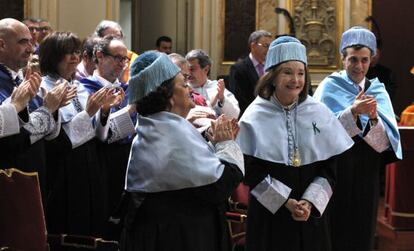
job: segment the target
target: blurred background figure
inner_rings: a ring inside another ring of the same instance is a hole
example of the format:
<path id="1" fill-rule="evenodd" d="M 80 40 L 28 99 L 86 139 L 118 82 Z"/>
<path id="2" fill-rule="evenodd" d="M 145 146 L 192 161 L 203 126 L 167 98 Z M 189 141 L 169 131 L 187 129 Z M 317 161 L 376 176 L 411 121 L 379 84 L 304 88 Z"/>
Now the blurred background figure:
<path id="1" fill-rule="evenodd" d="M 172 51 L 172 40 L 170 37 L 166 36 L 160 36 L 156 41 L 156 50 L 160 51 L 158 52 L 163 52 L 167 54 L 170 54 Z"/>

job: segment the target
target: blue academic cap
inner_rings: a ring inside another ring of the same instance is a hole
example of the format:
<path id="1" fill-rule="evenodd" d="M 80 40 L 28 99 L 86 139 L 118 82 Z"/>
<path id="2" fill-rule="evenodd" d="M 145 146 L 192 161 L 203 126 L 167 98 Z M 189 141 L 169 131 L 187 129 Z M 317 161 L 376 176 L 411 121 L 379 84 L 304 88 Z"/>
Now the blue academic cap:
<path id="1" fill-rule="evenodd" d="M 341 44 L 340 48 L 340 52 L 342 53 L 344 49 L 345 49 L 351 46 L 358 45 L 364 46 L 368 48 L 372 51 L 372 55 L 375 55 L 377 46 L 376 39 L 375 35 L 369 30 L 363 27 L 359 26 L 354 26 L 349 29 L 342 34 Z"/>
<path id="2" fill-rule="evenodd" d="M 271 43 L 266 57 L 265 70 L 266 71 L 275 66 L 281 63 L 294 60 L 295 61 L 302 61 L 306 66 L 307 62 L 306 47 L 297 39 L 293 37 L 289 36 L 281 36 L 276 39 Z"/>
<path id="3" fill-rule="evenodd" d="M 151 92 L 156 90 L 163 82 L 176 76 L 180 71 L 180 70 L 170 59 L 165 53 L 154 51 L 147 51 L 139 56 L 133 63 L 130 70 L 130 78 L 128 83 L 129 101 L 128 99 L 129 104 L 133 104 L 142 98 L 146 96 Z"/>

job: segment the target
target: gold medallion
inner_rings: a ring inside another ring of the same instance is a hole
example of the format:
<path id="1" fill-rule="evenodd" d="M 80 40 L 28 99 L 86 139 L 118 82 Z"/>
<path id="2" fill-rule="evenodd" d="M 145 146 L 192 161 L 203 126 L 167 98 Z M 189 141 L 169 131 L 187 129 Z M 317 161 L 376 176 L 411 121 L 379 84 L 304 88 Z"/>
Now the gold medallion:
<path id="1" fill-rule="evenodd" d="M 296 167 L 299 167 L 301 164 L 301 160 L 300 155 L 298 149 L 295 149 L 293 157 L 292 165 Z"/>

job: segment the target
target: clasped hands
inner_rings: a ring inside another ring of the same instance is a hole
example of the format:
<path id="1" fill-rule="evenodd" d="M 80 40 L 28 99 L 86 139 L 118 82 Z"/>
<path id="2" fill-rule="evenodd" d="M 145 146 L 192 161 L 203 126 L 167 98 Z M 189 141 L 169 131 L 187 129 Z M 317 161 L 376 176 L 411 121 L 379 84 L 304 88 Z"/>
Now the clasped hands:
<path id="1" fill-rule="evenodd" d="M 285 204 L 285 207 L 291 212 L 292 218 L 296 221 L 307 221 L 309 218 L 311 212 L 312 206 L 308 201 L 304 200 L 299 200 L 299 201 L 290 198 Z"/>

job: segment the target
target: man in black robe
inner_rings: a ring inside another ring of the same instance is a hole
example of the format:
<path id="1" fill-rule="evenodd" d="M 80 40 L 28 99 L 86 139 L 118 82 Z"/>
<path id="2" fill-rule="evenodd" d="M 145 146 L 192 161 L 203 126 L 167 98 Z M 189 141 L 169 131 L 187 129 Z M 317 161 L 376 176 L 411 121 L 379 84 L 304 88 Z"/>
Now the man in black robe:
<path id="1" fill-rule="evenodd" d="M 62 98 L 57 96 L 53 103 L 45 102 L 38 95 L 29 102 L 28 107 L 18 113 L 22 126 L 18 134 L 6 137 L 0 139 L 0 151 L 2 155 L 0 159 L 0 168 L 4 169 L 13 167 L 28 172 L 38 172 L 39 174 L 41 188 L 44 196 L 45 181 L 45 159 L 44 144 L 42 138 L 50 134 L 55 134 L 59 129 L 52 115 L 56 110 Z M 26 25 L 12 18 L 0 19 L 0 103 L 7 103 L 15 87 L 19 86 L 24 78 L 20 68 L 26 66 L 33 52 L 30 32 Z M 32 76 L 26 75 L 27 80 L 31 79 L 39 84 L 40 82 L 40 76 L 36 74 L 32 74 Z M 53 91 L 48 95 L 54 95 Z"/>
<path id="2" fill-rule="evenodd" d="M 400 138 L 391 102 L 383 84 L 375 79 L 369 81 L 366 77 L 371 59 L 376 53 L 376 39 L 373 33 L 363 27 L 353 27 L 342 34 L 341 49 L 342 59 L 345 70 L 333 73 L 322 81 L 315 92 L 314 98 L 326 104 L 337 116 L 348 133 L 355 142 L 352 148 L 343 154 L 338 161 L 336 191 L 332 199 L 331 223 L 333 251 L 354 250 L 369 251 L 373 250 L 374 238 L 377 214 L 379 191 L 379 172 L 383 156 L 390 156 L 389 161 L 402 158 Z"/>

